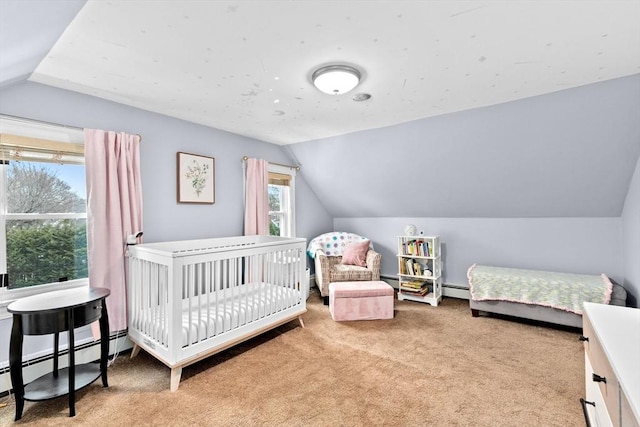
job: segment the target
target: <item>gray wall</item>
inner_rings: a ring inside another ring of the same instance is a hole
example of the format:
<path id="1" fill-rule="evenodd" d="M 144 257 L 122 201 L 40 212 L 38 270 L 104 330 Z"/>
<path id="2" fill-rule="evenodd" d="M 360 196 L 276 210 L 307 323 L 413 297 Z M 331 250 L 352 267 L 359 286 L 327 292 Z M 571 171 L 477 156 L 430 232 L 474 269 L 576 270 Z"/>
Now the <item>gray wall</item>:
<path id="1" fill-rule="evenodd" d="M 623 261 L 624 285 L 630 295 L 628 302 L 635 307 L 640 307 L 639 301 L 640 295 L 640 158 L 636 165 L 635 171 L 627 195 L 621 220 L 622 222 L 622 249 Z"/>

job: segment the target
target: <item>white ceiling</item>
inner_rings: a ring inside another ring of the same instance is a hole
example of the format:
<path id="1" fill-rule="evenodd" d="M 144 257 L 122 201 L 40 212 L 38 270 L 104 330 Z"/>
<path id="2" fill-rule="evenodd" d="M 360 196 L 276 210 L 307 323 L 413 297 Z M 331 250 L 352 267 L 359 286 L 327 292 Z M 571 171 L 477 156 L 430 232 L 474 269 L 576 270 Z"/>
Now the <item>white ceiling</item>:
<path id="1" fill-rule="evenodd" d="M 277 144 L 289 144 L 391 125 L 431 116 L 501 103 L 628 75 L 640 73 L 640 1 L 196 1 L 89 1 L 79 12 L 31 76 L 30 80 L 95 96 Z M 323 94 L 311 85 L 309 77 L 318 66 L 341 62 L 359 68 L 364 76 L 361 83 L 353 92 L 339 97 Z M 352 101 L 353 93 L 370 93 L 373 98 L 364 102 Z"/>

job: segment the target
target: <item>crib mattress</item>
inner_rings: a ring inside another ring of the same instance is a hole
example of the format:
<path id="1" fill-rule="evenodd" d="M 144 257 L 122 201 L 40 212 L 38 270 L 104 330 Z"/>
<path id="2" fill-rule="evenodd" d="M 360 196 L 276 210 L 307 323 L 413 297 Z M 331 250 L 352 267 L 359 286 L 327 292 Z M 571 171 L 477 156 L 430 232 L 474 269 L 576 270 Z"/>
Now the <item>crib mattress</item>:
<path id="1" fill-rule="evenodd" d="M 203 340 L 214 337 L 283 310 L 299 304 L 303 297 L 300 291 L 296 289 L 261 282 L 245 284 L 203 295 L 201 298 L 183 299 L 182 315 L 181 342 L 182 347 L 194 344 Z M 139 317 L 148 319 L 145 325 L 140 325 L 142 331 L 150 331 L 151 335 L 160 338 L 161 343 L 168 345 L 169 330 L 170 326 L 166 320 L 166 315 L 159 315 L 161 309 L 155 309 L 156 316 Z"/>
<path id="2" fill-rule="evenodd" d="M 186 346 L 224 333 L 299 303 L 302 297 L 300 291 L 263 282 L 242 285 L 229 289 L 212 293 L 209 297 L 209 304 L 203 304 L 184 308 L 182 318 L 182 347 Z"/>
<path id="3" fill-rule="evenodd" d="M 469 268 L 467 276 L 469 281 L 471 298 L 475 301 L 505 301 L 550 307 L 582 315 L 583 302 L 591 302 L 609 304 L 613 285 L 606 275 L 587 275 L 507 268 L 474 265 Z"/>
<path id="4" fill-rule="evenodd" d="M 234 329 L 299 303 L 302 297 L 300 291 L 294 289 L 277 286 L 266 283 L 257 283 L 239 286 L 225 291 L 214 292 L 209 296 L 210 303 L 183 309 L 182 319 L 182 347 L 189 345 Z"/>

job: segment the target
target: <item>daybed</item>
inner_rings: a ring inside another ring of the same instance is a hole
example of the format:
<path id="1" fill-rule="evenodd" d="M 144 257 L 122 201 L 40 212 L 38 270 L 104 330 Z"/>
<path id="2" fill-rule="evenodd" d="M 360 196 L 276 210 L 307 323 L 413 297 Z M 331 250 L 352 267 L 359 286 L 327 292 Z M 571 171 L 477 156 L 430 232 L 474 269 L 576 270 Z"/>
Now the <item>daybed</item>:
<path id="1" fill-rule="evenodd" d="M 171 391 L 176 391 L 180 380 L 182 368 L 268 330 L 298 318 L 303 327 L 301 315 L 306 312 L 306 296 L 303 288 L 306 263 L 305 250 L 305 239 L 261 236 L 236 237 L 137 245 L 130 247 L 128 291 L 129 337 L 134 344 L 131 358 L 142 348 L 171 368 Z"/>
<path id="2" fill-rule="evenodd" d="M 619 285 L 612 283 L 606 275 L 585 275 L 507 268 L 480 266 L 475 264 L 468 269 L 468 275 L 470 294 L 470 307 L 472 316 L 478 317 L 480 312 L 494 313 L 578 328 L 582 328 L 582 305 L 584 301 L 625 306 L 626 300 L 626 291 Z"/>
<path id="3" fill-rule="evenodd" d="M 381 255 L 375 251 L 371 242 L 364 237 L 353 233 L 341 232 L 332 232 L 320 235 L 310 241 L 307 250 L 308 255 L 314 260 L 315 270 L 315 280 L 325 305 L 329 305 L 329 284 L 333 282 L 362 281 L 380 281 L 380 271 Z M 358 255 L 359 247 L 364 249 Z M 345 250 L 348 252 L 344 258 Z"/>

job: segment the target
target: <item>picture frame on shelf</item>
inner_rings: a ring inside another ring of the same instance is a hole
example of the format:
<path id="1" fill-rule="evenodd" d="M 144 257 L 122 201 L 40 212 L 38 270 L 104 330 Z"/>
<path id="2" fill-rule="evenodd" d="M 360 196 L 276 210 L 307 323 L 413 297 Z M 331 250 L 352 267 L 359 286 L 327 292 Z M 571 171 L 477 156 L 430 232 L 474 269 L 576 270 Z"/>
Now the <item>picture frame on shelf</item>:
<path id="1" fill-rule="evenodd" d="M 177 152 L 177 203 L 204 204 L 215 204 L 215 158 L 207 156 L 200 155 L 182 152 Z"/>

